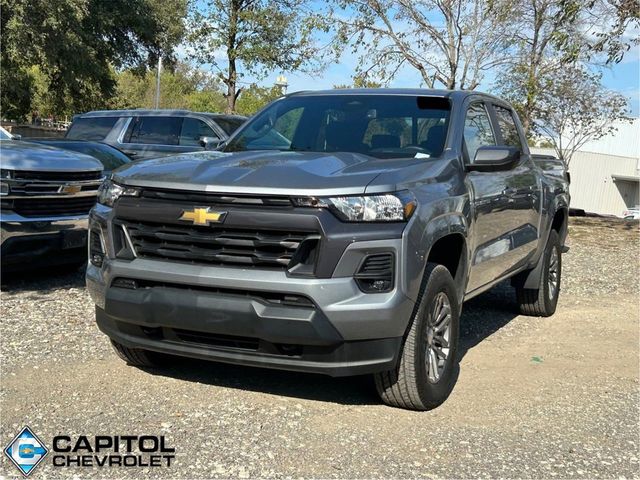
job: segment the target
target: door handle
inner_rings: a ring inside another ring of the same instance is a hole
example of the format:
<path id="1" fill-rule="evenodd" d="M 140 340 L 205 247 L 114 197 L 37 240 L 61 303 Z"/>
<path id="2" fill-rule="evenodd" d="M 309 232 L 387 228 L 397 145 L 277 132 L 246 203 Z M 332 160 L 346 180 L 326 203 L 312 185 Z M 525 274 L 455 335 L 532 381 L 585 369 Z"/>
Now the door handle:
<path id="1" fill-rule="evenodd" d="M 503 190 L 502 193 L 504 195 L 513 195 L 519 192 L 517 188 L 510 187 Z"/>

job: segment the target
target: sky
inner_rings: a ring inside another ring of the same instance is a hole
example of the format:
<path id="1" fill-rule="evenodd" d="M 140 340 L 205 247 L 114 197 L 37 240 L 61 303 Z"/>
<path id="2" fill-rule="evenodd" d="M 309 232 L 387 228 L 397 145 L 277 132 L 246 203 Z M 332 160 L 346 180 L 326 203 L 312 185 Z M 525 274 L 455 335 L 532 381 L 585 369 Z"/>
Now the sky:
<path id="1" fill-rule="evenodd" d="M 358 63 L 358 56 L 352 53 L 349 47 L 342 55 L 338 62 L 328 65 L 322 73 L 312 76 L 297 72 L 273 71 L 266 78 L 256 79 L 246 75 L 242 80 L 246 83 L 256 83 L 262 86 L 268 86 L 274 84 L 278 75 L 284 74 L 288 81 L 287 92 L 306 90 L 330 89 L 337 85 L 351 84 L 353 75 Z M 631 117 L 640 117 L 640 45 L 635 45 L 631 50 L 627 52 L 621 62 L 602 69 L 602 80 L 605 87 L 610 90 L 620 93 L 628 99 Z M 388 86 L 402 88 L 418 88 L 422 87 L 420 74 L 413 69 L 409 67 L 400 70 L 393 80 Z M 488 72 L 478 90 L 492 92 L 495 72 Z M 330 39 L 326 33 L 318 38 L 319 42 L 325 43 Z M 629 38 L 640 33 L 640 32 L 629 32 L 625 35 Z M 223 52 L 220 52 L 220 60 L 224 59 Z"/>
<path id="2" fill-rule="evenodd" d="M 602 82 L 607 89 L 617 92 L 628 98 L 631 116 L 640 117 L 640 48 L 634 48 L 628 52 L 620 63 L 602 69 Z M 303 90 L 328 89 L 340 84 L 349 84 L 357 64 L 357 57 L 350 54 L 344 54 L 339 63 L 330 65 L 319 75 L 311 77 L 302 73 L 275 72 L 259 82 L 262 85 L 272 85 L 279 74 L 284 73 L 288 80 L 288 92 Z M 410 68 L 404 68 L 388 86 L 393 87 L 421 87 L 421 76 L 414 70 Z M 493 82 L 493 76 L 489 74 L 478 89 L 482 91 L 491 91 Z"/>

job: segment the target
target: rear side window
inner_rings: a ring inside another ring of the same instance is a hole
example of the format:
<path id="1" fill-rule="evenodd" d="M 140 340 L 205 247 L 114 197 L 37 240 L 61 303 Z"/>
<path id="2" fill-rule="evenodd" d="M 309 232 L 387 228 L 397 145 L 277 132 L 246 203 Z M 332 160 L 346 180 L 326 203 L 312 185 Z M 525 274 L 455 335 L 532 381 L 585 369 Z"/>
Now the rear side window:
<path id="1" fill-rule="evenodd" d="M 125 143 L 144 144 L 178 145 L 183 118 L 181 117 L 150 116 L 148 117 L 139 117 L 132 122 L 125 137 Z"/>
<path id="2" fill-rule="evenodd" d="M 477 103 L 471 105 L 467 111 L 464 128 L 464 140 L 468 156 L 470 161 L 474 160 L 477 150 L 482 146 L 487 146 L 496 145 L 496 141 L 491 127 L 491 123 L 487 111 L 482 103 Z"/>
<path id="3" fill-rule="evenodd" d="M 219 127 L 227 133 L 227 135 L 230 135 L 238 129 L 246 120 L 241 119 L 229 118 L 216 118 L 215 121 Z"/>
<path id="4" fill-rule="evenodd" d="M 508 109 L 498 106 L 494 106 L 494 109 L 502 137 L 503 145 L 516 147 L 522 150 L 522 146 L 520 138 L 512 112 Z"/>
<path id="5" fill-rule="evenodd" d="M 118 119 L 118 117 L 81 117 L 76 119 L 75 119 L 66 134 L 66 138 L 77 140 L 89 140 L 98 141 L 103 140 L 111 130 Z"/>
<path id="6" fill-rule="evenodd" d="M 185 117 L 183 121 L 180 135 L 179 144 L 185 146 L 200 146 L 200 141 L 202 137 L 213 137 L 218 138 L 218 135 L 214 133 L 212 129 L 207 124 L 200 120 L 195 118 Z"/>

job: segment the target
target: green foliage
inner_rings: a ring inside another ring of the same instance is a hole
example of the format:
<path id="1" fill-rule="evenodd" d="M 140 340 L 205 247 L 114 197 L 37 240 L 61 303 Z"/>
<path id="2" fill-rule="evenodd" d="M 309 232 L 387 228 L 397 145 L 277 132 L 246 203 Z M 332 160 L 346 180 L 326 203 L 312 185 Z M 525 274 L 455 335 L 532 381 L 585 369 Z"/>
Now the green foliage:
<path id="1" fill-rule="evenodd" d="M 237 87 L 243 76 L 249 75 L 260 80 L 273 71 L 310 71 L 319 64 L 318 50 L 314 45 L 312 34 L 319 25 L 318 18 L 305 12 L 305 0 L 209 0 L 195 5 L 190 21 L 189 39 L 193 49 L 193 58 L 203 64 L 211 65 L 217 72 L 219 81 L 226 86 L 227 112 L 236 111 L 236 102 L 242 90 Z"/>
<path id="2" fill-rule="evenodd" d="M 353 85 L 344 84 L 334 85 L 333 88 L 336 89 L 363 88 L 381 88 L 384 86 L 383 83 L 375 80 L 369 79 L 363 76 L 355 75 L 353 78 Z"/>
<path id="3" fill-rule="evenodd" d="M 187 109 L 196 111 L 219 112 L 223 110 L 226 103 L 218 85 L 203 71 L 195 69 L 184 63 L 179 63 L 171 70 L 163 70 L 160 79 L 160 98 L 159 107 L 170 109 Z M 117 85 L 116 94 L 111 101 L 111 108 L 121 109 L 142 108 L 155 108 L 156 80 L 156 72 L 151 70 L 141 74 L 135 70 L 126 70 L 116 74 Z"/>
<path id="4" fill-rule="evenodd" d="M 243 115 L 252 115 L 272 101 L 282 96 L 282 90 L 279 86 L 265 87 L 261 87 L 255 84 L 251 84 L 249 88 L 243 90 L 236 104 L 236 111 Z"/>
<path id="5" fill-rule="evenodd" d="M 2 0 L 2 42 L 1 49 L 2 75 L 0 88 L 3 116 L 24 117 L 34 108 L 31 99 L 34 95 L 45 95 L 41 88 L 37 93 L 30 70 L 37 66 L 39 73 L 36 79 L 46 85 L 47 103 L 60 112 L 82 111 L 106 105 L 116 86 L 116 80 L 113 73 L 113 68 L 132 67 L 143 68 L 146 64 L 156 62 L 158 55 L 164 55 L 170 62 L 173 49 L 183 34 L 182 18 L 186 15 L 186 0 L 50 0 L 43 2 L 28 0 Z"/>

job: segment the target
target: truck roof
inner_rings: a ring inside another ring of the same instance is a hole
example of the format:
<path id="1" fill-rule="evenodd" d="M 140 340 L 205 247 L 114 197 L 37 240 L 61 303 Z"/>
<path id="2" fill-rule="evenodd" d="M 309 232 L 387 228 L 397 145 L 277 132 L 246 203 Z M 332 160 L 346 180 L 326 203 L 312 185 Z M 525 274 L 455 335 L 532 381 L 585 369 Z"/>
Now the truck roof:
<path id="1" fill-rule="evenodd" d="M 97 117 L 120 116 L 182 116 L 195 115 L 206 116 L 212 118 L 231 118 L 246 119 L 247 117 L 240 115 L 205 112 L 196 112 L 184 109 L 125 109 L 121 110 L 100 110 L 92 111 L 76 115 L 78 117 Z"/>
<path id="2" fill-rule="evenodd" d="M 503 102 L 497 97 L 483 92 L 472 90 L 457 90 L 435 89 L 409 88 L 348 88 L 344 89 L 310 90 L 293 92 L 287 95 L 288 97 L 293 96 L 311 96 L 334 95 L 396 95 L 401 96 L 405 95 L 412 96 L 430 96 L 462 100 L 471 95 L 479 95 L 497 100 Z"/>

